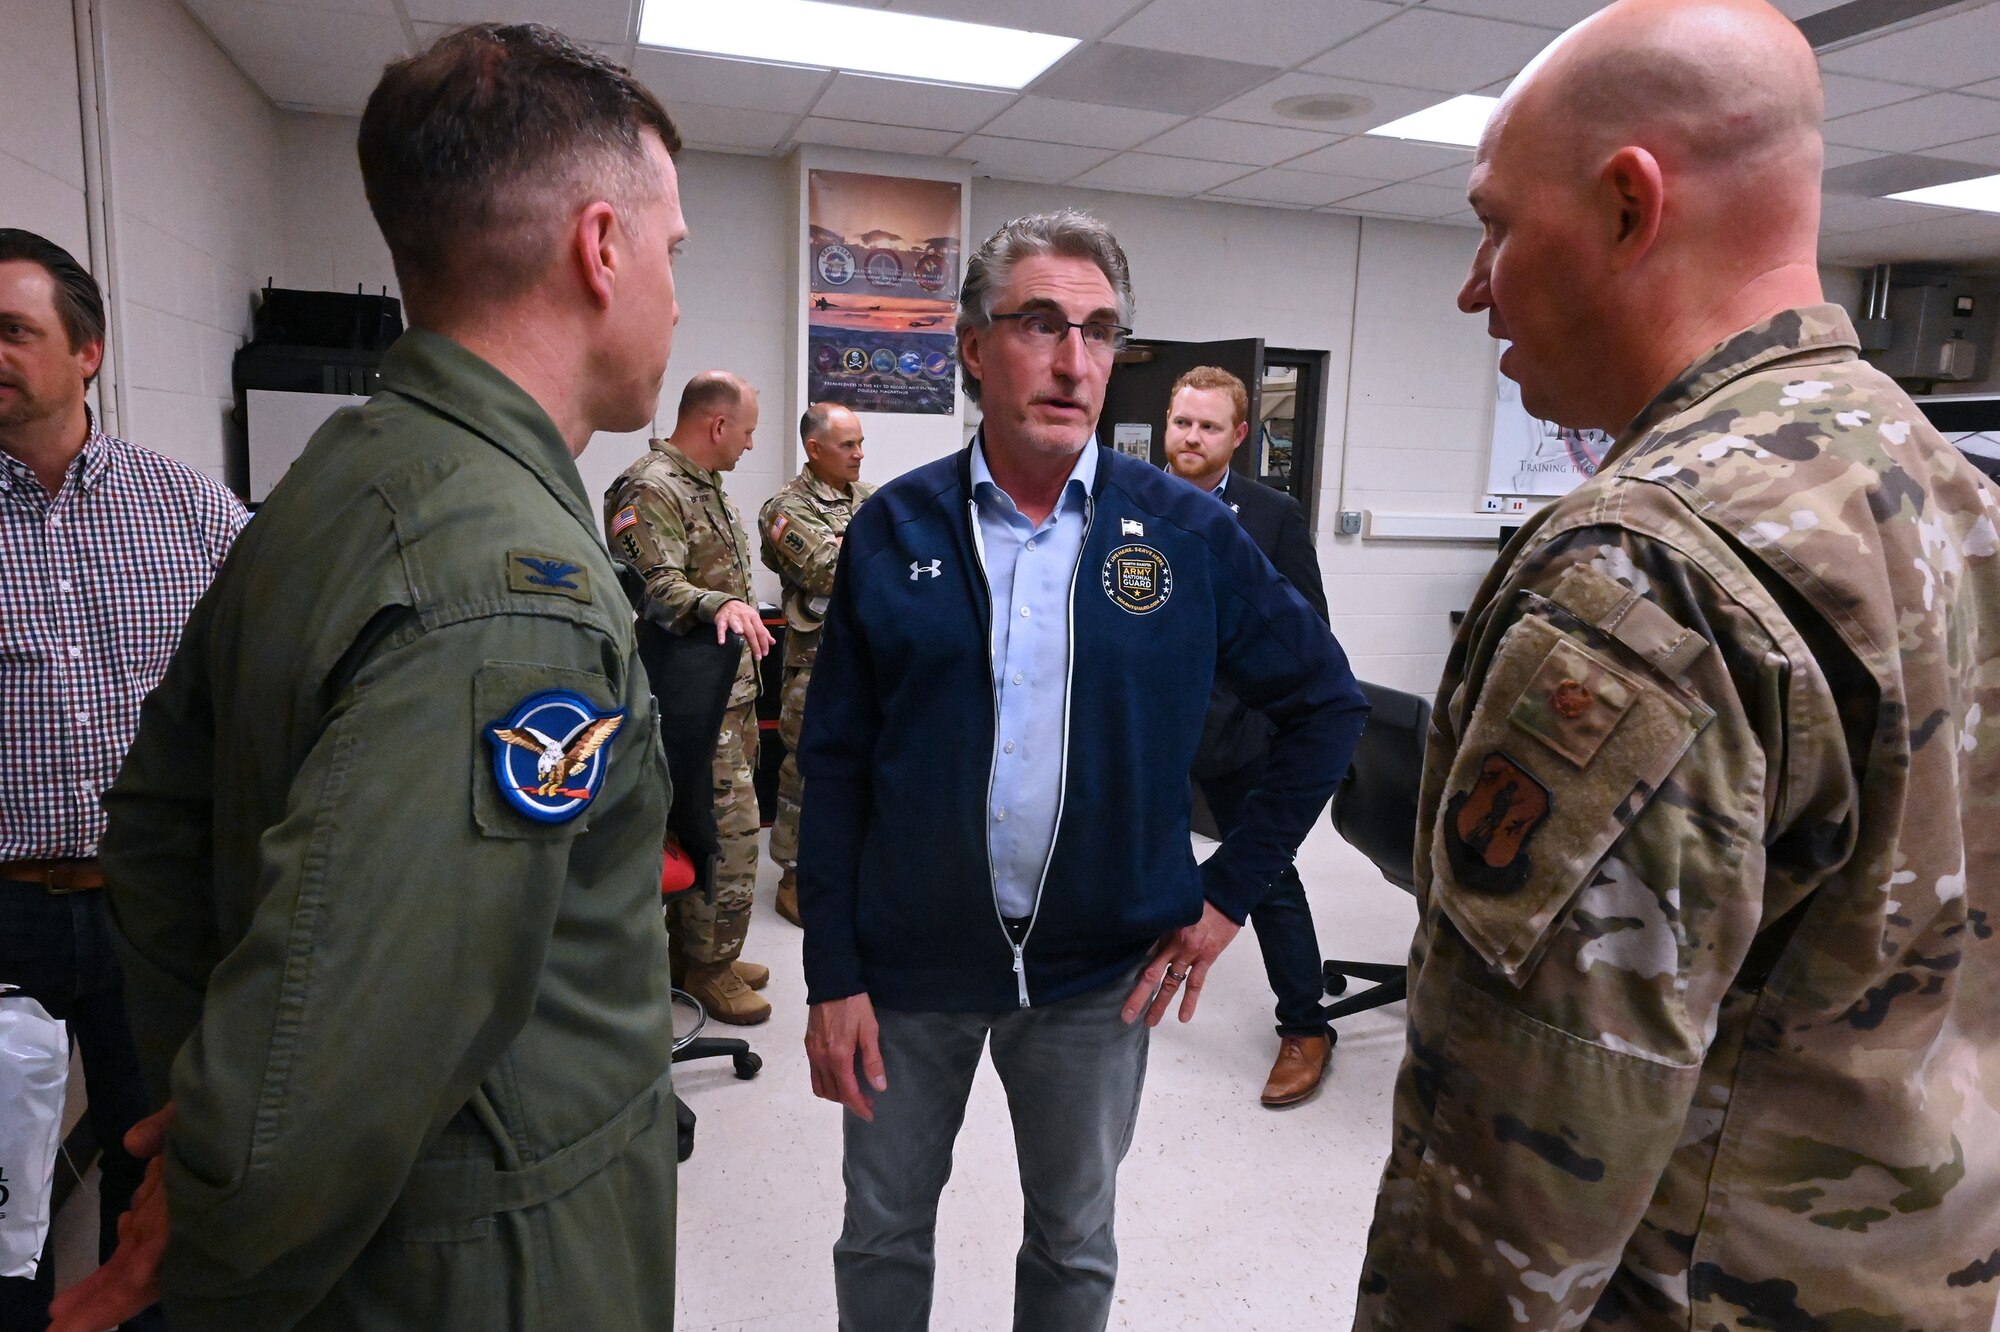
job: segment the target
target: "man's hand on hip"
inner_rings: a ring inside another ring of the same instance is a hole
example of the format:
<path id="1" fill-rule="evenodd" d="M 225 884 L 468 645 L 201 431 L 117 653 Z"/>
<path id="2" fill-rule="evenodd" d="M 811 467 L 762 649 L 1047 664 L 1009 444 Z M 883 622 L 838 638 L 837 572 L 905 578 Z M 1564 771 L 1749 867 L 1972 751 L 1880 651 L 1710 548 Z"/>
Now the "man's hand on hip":
<path id="1" fill-rule="evenodd" d="M 1181 990 L 1180 1021 L 1184 1024 L 1193 1018 L 1209 968 L 1242 928 L 1206 901 L 1200 921 L 1165 936 L 1128 997 L 1121 1014 L 1127 1024 L 1137 1021 L 1143 1011 L 1148 1026 L 1157 1026 L 1166 1013 L 1176 990 Z"/>
<path id="2" fill-rule="evenodd" d="M 718 644 L 723 643 L 730 632 L 739 633 L 750 646 L 754 657 L 761 660 L 774 644 L 774 638 L 764 625 L 761 615 L 756 608 L 741 600 L 733 600 L 726 603 L 718 610 L 714 621 L 718 632 Z"/>
<path id="3" fill-rule="evenodd" d="M 877 1093 L 888 1089 L 880 1048 L 878 1023 L 869 996 L 863 993 L 811 1006 L 805 1042 L 810 1064 L 812 1085 L 815 1096 L 839 1103 L 866 1121 L 872 1121 L 872 1102 L 860 1085 L 856 1064 Z"/>

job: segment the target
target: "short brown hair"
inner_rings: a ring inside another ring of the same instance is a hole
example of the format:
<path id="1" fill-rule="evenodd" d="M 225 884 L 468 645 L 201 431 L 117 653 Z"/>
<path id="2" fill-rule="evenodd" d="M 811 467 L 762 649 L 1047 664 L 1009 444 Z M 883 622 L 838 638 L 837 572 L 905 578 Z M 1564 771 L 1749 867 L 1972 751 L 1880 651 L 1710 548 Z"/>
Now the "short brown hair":
<path id="1" fill-rule="evenodd" d="M 712 370 L 699 373 L 687 381 L 679 402 L 676 420 L 689 422 L 718 415 L 733 415 L 743 402 L 750 386 L 738 376 L 728 371 Z"/>
<path id="2" fill-rule="evenodd" d="M 363 113 L 357 146 L 367 199 L 387 243 L 406 299 L 421 302 L 466 292 L 504 299 L 527 288 L 546 271 L 557 250 L 559 218 L 593 190 L 622 203 L 656 196 L 659 187 L 647 165 L 644 131 L 654 131 L 670 154 L 681 148 L 678 131 L 662 103 L 629 72 L 542 24 L 482 24 L 448 33 L 422 53 L 387 66 Z"/>
<path id="3" fill-rule="evenodd" d="M 1170 410 L 1172 401 L 1183 388 L 1191 388 L 1203 391 L 1221 390 L 1226 391 L 1232 403 L 1233 415 L 1232 426 L 1246 423 L 1249 412 L 1249 399 L 1246 386 L 1240 378 L 1222 368 L 1211 366 L 1197 366 L 1182 375 L 1173 385 L 1169 400 Z"/>

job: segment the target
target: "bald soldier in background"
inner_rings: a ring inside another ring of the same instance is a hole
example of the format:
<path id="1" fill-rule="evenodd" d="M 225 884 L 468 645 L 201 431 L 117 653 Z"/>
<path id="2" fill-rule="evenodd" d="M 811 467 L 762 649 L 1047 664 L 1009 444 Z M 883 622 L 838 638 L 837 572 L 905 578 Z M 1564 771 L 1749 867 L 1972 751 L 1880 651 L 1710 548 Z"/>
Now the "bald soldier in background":
<path id="1" fill-rule="evenodd" d="M 682 393 L 673 430 L 623 471 L 605 495 L 604 517 L 614 559 L 637 574 L 645 586 L 641 613 L 668 630 L 685 634 L 711 624 L 719 644 L 733 632 L 745 640 L 713 760 L 713 803 L 721 847 L 713 902 L 692 891 L 674 896 L 667 913 L 673 979 L 719 1021 L 748 1026 L 769 1019 L 771 1006 L 757 993 L 769 980 L 769 968 L 740 959 L 749 925 L 757 861 L 756 837 L 761 821 L 754 784 L 758 737 L 755 703 L 759 691 L 756 666 L 773 644 L 751 592 L 750 546 L 735 506 L 724 493 L 723 478 L 752 447 L 759 416 L 758 394 L 743 378 L 725 371 L 706 371 L 691 378 Z"/>
<path id="2" fill-rule="evenodd" d="M 1823 300 L 1816 269 L 1822 102 L 1812 51 L 1791 22 L 1756 0 L 1622 0 L 1561 37 L 1509 90 L 1485 130 L 1469 192 L 1486 231 L 1459 303 L 1511 344 L 1500 363 L 1535 416 L 1619 433 L 1598 475 L 1530 520 L 1474 599 L 1443 676 L 1421 794 L 1407 1054 L 1396 1086 L 1393 1141 L 1362 1275 L 1359 1328 L 1989 1329 L 2000 1290 L 2000 673 L 2000 498 L 1891 382 L 1859 359 L 1848 316 Z"/>
<path id="3" fill-rule="evenodd" d="M 806 696 L 843 537 L 856 509 L 876 488 L 860 481 L 864 436 L 858 416 L 845 406 L 823 402 L 810 405 L 800 420 L 800 434 L 807 461 L 801 472 L 764 504 L 759 516 L 763 563 L 781 578 L 787 631 L 779 734 L 786 751 L 780 770 L 777 811 L 768 842 L 771 858 L 783 868 L 776 901 L 777 912 L 795 925 L 801 924 L 797 903 L 796 870 L 802 787 L 796 759 Z"/>

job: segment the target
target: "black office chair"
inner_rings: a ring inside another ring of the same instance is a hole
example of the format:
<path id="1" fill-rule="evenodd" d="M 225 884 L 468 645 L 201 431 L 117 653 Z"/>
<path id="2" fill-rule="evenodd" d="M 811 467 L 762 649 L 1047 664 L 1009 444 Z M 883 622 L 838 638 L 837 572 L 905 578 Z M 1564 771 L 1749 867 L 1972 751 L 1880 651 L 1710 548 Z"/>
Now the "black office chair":
<path id="1" fill-rule="evenodd" d="M 713 806 L 713 759 L 744 640 L 732 634 L 725 644 L 717 644 L 707 625 L 699 625 L 687 635 L 670 632 L 641 616 L 637 626 L 637 646 L 660 711 L 661 736 L 673 791 L 667 827 L 693 866 L 693 881 L 682 890 L 713 896 L 720 846 Z M 756 1077 L 762 1061 L 743 1038 L 702 1036 L 709 1015 L 697 999 L 676 987 L 672 1000 L 697 1015 L 690 1029 L 676 1036 L 671 1058 L 674 1065 L 698 1059 L 729 1057 L 739 1080 Z M 676 1107 L 680 1129 L 680 1159 L 686 1160 L 692 1149 L 694 1114 L 677 1096 Z"/>
<path id="2" fill-rule="evenodd" d="M 1334 798 L 1331 816 L 1336 832 L 1370 859 L 1385 877 L 1405 891 L 1414 893 L 1414 856 L 1418 802 L 1432 705 L 1424 698 L 1364 681 L 1360 686 L 1372 709 L 1349 769 Z M 1344 995 L 1350 979 L 1372 982 L 1369 989 L 1323 1008 L 1330 1020 L 1404 1000 L 1407 996 L 1407 965 L 1327 959 L 1322 965 L 1327 994 Z"/>

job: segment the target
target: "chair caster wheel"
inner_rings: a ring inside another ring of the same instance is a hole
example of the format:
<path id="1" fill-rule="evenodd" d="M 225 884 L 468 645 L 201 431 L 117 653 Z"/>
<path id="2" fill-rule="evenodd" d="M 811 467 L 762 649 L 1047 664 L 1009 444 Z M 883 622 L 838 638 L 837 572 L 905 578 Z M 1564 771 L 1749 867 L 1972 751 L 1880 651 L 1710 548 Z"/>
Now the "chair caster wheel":
<path id="1" fill-rule="evenodd" d="M 1324 986 L 1326 994 L 1336 996 L 1344 994 L 1348 988 L 1348 978 L 1341 973 L 1329 971 L 1324 975 Z"/>
<path id="2" fill-rule="evenodd" d="M 756 1077 L 762 1066 L 762 1059 L 755 1051 L 733 1056 L 734 1076 L 740 1080 L 748 1080 Z"/>

